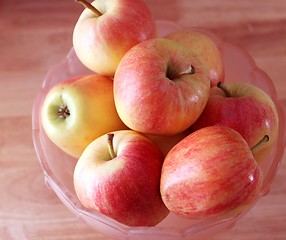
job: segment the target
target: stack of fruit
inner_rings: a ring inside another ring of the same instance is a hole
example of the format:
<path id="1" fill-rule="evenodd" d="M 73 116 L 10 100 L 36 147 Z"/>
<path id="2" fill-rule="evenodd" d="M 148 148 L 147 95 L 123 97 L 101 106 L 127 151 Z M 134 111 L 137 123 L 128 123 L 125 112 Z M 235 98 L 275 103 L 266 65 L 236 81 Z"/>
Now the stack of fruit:
<path id="1" fill-rule="evenodd" d="M 44 130 L 51 141 L 66 153 L 78 159 L 74 172 L 74 187 L 79 200 L 83 206 L 96 210 L 124 224 L 131 226 L 153 226 L 159 223 L 171 212 L 181 217 L 193 219 L 204 219 L 236 215 L 252 204 L 261 190 L 264 176 L 258 163 L 267 161 L 278 135 L 278 114 L 272 99 L 262 90 L 252 85 L 241 82 L 229 83 L 224 76 L 224 66 L 220 52 L 215 43 L 209 36 L 201 32 L 181 30 L 162 37 L 157 37 L 155 22 L 149 9 L 141 0 L 96 0 L 91 4 L 83 0 L 77 0 L 86 7 L 79 18 L 73 33 L 73 46 L 77 56 L 84 66 L 95 73 L 64 80 L 49 90 L 42 106 L 41 119 Z"/>

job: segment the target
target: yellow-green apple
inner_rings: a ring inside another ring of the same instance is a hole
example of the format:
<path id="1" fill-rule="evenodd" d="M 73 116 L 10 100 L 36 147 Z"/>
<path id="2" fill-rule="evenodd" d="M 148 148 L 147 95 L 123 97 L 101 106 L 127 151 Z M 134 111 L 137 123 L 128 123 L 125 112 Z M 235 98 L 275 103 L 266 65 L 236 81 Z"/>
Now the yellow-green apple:
<path id="1" fill-rule="evenodd" d="M 175 41 L 191 49 L 196 54 L 198 59 L 206 66 L 211 82 L 211 86 L 215 85 L 219 82 L 224 82 L 224 70 L 223 59 L 221 53 L 219 49 L 215 43 L 211 38 L 211 37 L 206 34 L 205 33 L 193 30 L 179 30 L 164 36 L 167 38 Z"/>
<path id="2" fill-rule="evenodd" d="M 203 128 L 192 133 L 174 146 L 165 158 L 162 169 L 161 182 L 161 190 L 162 198 L 165 204 L 170 211 L 179 216 L 192 219 L 205 219 L 224 216 L 230 217 L 238 214 L 245 210 L 253 204 L 261 190 L 263 179 L 262 171 L 255 160 L 251 150 L 246 142 L 240 134 L 231 128 L 220 126 L 211 126 Z"/>
<path id="3" fill-rule="evenodd" d="M 125 53 L 133 46 L 142 41 L 156 36 L 156 29 L 153 17 L 147 5 L 141 0 L 97 0 L 90 3 L 80 0 L 76 1 L 82 3 L 87 7 L 80 16 L 74 28 L 73 35 L 73 46 L 76 54 L 81 62 L 89 69 L 102 75 L 113 76 L 119 62 Z"/>
<path id="4" fill-rule="evenodd" d="M 95 140 L 87 146 L 77 163 L 74 172 L 74 184 L 76 193 L 81 203 L 87 208 L 95 210 L 116 220 L 128 226 L 152 226 L 157 224 L 165 218 L 169 212 L 162 200 L 160 193 L 160 182 L 161 170 L 164 156 L 153 142 L 141 133 L 130 130 L 122 130 L 103 135 Z"/>
<path id="5" fill-rule="evenodd" d="M 121 119 L 128 127 L 139 132 L 157 135 L 175 135 L 185 130 L 197 120 L 206 105 L 210 90 L 210 81 L 207 75 L 204 67 L 198 60 L 191 50 L 171 40 L 160 38 L 154 38 L 140 43 L 129 50 L 122 59 L 116 71 L 114 78 L 114 95 L 116 108 Z"/>
<path id="6" fill-rule="evenodd" d="M 266 134 L 269 136 L 270 140 L 256 151 L 253 152 L 255 157 L 259 163 L 268 157 L 272 150 L 278 135 L 278 123 L 279 119 L 276 107 L 273 101 L 268 94 L 261 89 L 249 83 L 238 82 L 236 83 L 219 83 L 217 87 L 212 88 L 207 105 L 200 117 L 193 126 L 194 130 L 207 126 L 214 125 L 219 125 L 231 127 L 240 133 L 244 138 L 251 148 L 253 146 Z"/>
<path id="7" fill-rule="evenodd" d="M 73 78 L 60 82 L 49 90 L 44 100 L 41 112 L 41 121 L 44 129 L 48 137 L 61 149 L 72 156 L 78 158 L 89 143 L 96 138 L 107 132 L 123 129 L 127 129 L 119 117 L 115 107 L 113 93 L 113 80 L 103 76 L 93 74 Z"/>

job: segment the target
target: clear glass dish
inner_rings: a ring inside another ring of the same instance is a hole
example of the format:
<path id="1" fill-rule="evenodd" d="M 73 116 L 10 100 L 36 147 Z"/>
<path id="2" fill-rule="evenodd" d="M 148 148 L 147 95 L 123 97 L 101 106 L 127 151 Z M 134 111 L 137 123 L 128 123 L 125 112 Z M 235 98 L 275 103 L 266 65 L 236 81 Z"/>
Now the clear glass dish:
<path id="1" fill-rule="evenodd" d="M 72 48 L 65 58 L 49 70 L 43 82 L 42 87 L 35 100 L 32 112 L 32 120 L 33 124 L 32 128 L 34 145 L 39 162 L 41 165 L 47 186 L 54 191 L 61 201 L 72 213 L 98 231 L 114 239 L 121 239 L 144 240 L 148 239 L 165 240 L 196 239 L 203 239 L 221 231 L 232 227 L 240 218 L 252 208 L 259 199 L 268 193 L 283 156 L 286 141 L 285 126 L 285 110 L 281 109 L 286 106 L 286 101 L 277 99 L 276 90 L 271 80 L 265 72 L 258 68 L 249 54 L 242 49 L 229 43 L 224 42 L 212 35 L 200 29 L 195 29 L 204 32 L 213 38 L 221 51 L 225 67 L 225 82 L 233 82 L 242 81 L 249 82 L 265 90 L 273 99 L 278 109 L 280 121 L 280 127 L 278 139 L 272 154 L 267 161 L 264 161 L 261 166 L 265 176 L 263 188 L 255 203 L 240 215 L 230 218 L 225 219 L 205 220 L 196 221 L 180 218 L 170 213 L 163 221 L 156 226 L 152 227 L 132 227 L 126 226 L 114 220 L 95 211 L 91 211 L 82 206 L 76 196 L 73 184 L 73 171 L 77 160 L 67 155 L 54 145 L 48 138 L 42 128 L 40 118 L 40 112 L 42 104 L 46 94 L 53 85 L 61 81 L 77 75 L 92 73 L 80 63 L 75 54 Z M 157 21 L 157 27 L 159 36 L 163 36 L 167 34 L 183 28 L 172 22 L 166 21 Z"/>

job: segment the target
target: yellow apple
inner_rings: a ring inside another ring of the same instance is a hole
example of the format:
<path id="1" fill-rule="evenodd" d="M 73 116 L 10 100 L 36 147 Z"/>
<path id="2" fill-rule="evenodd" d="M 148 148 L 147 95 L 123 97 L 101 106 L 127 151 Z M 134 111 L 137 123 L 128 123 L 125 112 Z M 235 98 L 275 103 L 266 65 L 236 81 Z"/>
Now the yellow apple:
<path id="1" fill-rule="evenodd" d="M 106 132 L 125 129 L 126 127 L 120 119 L 115 108 L 113 93 L 113 80 L 107 77 L 96 75 L 87 75 L 66 80 L 57 84 L 49 90 L 44 100 L 41 112 L 41 120 L 43 128 L 50 140 L 61 149 L 72 156 L 78 158 L 89 143 Z"/>

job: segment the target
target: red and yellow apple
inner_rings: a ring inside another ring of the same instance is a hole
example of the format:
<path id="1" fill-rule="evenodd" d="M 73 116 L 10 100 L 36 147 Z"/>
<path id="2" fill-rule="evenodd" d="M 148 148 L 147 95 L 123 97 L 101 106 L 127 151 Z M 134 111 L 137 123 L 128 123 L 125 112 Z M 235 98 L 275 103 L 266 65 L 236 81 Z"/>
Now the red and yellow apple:
<path id="1" fill-rule="evenodd" d="M 169 212 L 162 200 L 160 193 L 160 182 L 161 170 L 164 156 L 153 142 L 148 138 L 140 133 L 130 130 L 125 130 L 106 134 L 98 138 L 89 144 L 77 162 L 74 172 L 74 184 L 77 196 L 82 204 L 87 208 L 96 210 L 126 225 L 133 226 L 153 226 L 157 224 L 167 216 Z"/>
<path id="2" fill-rule="evenodd" d="M 210 36 L 209 36 L 204 33 L 193 30 L 179 30 L 164 36 L 167 38 L 175 41 L 182 44 L 186 47 L 191 49 L 196 55 L 199 60 L 205 65 L 208 71 L 209 77 L 211 81 L 211 86 L 215 85 L 219 82 L 224 82 L 224 68 L 223 59 L 220 50 Z"/>
<path id="3" fill-rule="evenodd" d="M 73 35 L 73 47 L 80 61 L 89 69 L 102 75 L 113 76 L 120 60 L 129 49 L 138 43 L 145 40 L 156 36 L 156 31 L 154 19 L 147 5 L 141 0 L 114 0 L 110 1 L 106 0 L 96 0 L 91 3 L 77 0 L 87 7 L 80 16 L 74 28 Z"/>
<path id="4" fill-rule="evenodd" d="M 179 216 L 192 219 L 205 219 L 224 216 L 235 216 L 250 207 L 256 199 L 261 190 L 263 179 L 262 171 L 255 160 L 251 151 L 248 145 L 240 134 L 231 128 L 220 126 L 210 126 L 196 131 L 192 133 L 177 144 L 172 149 L 165 158 L 162 169 L 161 182 L 161 190 L 162 198 L 165 204 L 170 211 Z"/>
<path id="5" fill-rule="evenodd" d="M 139 132 L 157 135 L 175 135 L 185 130 L 196 121 L 202 112 L 208 100 L 210 88 L 210 81 L 206 73 L 204 66 L 198 60 L 191 50 L 171 40 L 160 38 L 155 38 L 138 44 L 128 51 L 122 59 L 116 71 L 114 78 L 114 95 L 116 108 L 121 119 L 128 127 Z"/>
<path id="6" fill-rule="evenodd" d="M 260 162 L 268 157 L 272 150 L 277 138 L 279 121 L 277 110 L 275 104 L 268 94 L 261 89 L 249 83 L 238 82 L 236 83 L 230 83 L 218 84 L 219 87 L 212 87 L 207 105 L 200 117 L 193 126 L 193 129 L 196 130 L 207 126 L 216 125 L 227 126 L 236 130 L 242 135 L 250 147 L 254 146 L 265 134 L 269 136 L 269 141 L 253 153 L 257 161 Z"/>
<path id="7" fill-rule="evenodd" d="M 61 149 L 72 156 L 78 158 L 89 143 L 96 138 L 107 132 L 116 130 L 127 129 L 119 117 L 115 107 L 113 93 L 113 80 L 107 77 L 96 75 L 86 75 L 66 80 L 57 84 L 49 90 L 44 100 L 41 112 L 41 119 L 42 125 L 48 137 Z"/>

